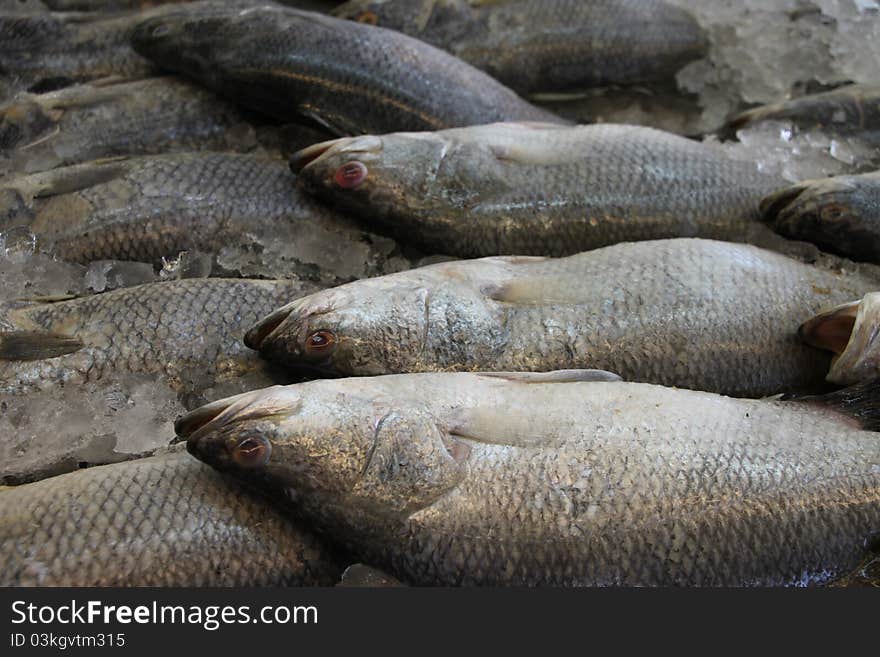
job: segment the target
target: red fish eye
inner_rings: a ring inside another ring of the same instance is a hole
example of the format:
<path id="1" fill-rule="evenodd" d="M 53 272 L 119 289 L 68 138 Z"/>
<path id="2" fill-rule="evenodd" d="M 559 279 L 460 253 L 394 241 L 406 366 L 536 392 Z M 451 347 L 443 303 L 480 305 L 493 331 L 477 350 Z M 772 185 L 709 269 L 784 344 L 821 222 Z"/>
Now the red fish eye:
<path id="1" fill-rule="evenodd" d="M 335 344 L 337 340 L 336 336 L 333 332 L 326 330 L 320 330 L 309 335 L 306 341 L 306 349 L 311 352 L 321 352 L 332 348 Z"/>
<path id="2" fill-rule="evenodd" d="M 237 443 L 232 452 L 232 456 L 235 462 L 240 466 L 246 468 L 255 468 L 264 466 L 268 461 L 271 454 L 271 444 L 268 439 L 262 436 L 252 436 L 243 439 Z"/>
<path id="3" fill-rule="evenodd" d="M 333 177 L 336 184 L 344 189 L 353 189 L 363 183 L 367 176 L 368 172 L 367 167 L 362 163 L 357 161 L 353 161 L 345 164 L 338 169 Z"/>

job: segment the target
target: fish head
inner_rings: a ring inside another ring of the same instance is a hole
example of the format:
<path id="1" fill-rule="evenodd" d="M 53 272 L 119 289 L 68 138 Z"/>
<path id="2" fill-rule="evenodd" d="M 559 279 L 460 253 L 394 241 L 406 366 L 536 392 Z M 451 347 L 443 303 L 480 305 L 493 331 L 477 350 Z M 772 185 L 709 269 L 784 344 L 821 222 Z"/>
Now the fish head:
<path id="1" fill-rule="evenodd" d="M 821 313 L 804 323 L 799 330 L 802 339 L 809 344 L 833 353 L 832 365 L 826 378 L 831 383 L 847 386 L 865 382 L 880 377 L 880 291 L 865 295 L 862 300 L 841 305 Z"/>
<path id="2" fill-rule="evenodd" d="M 294 154 L 291 159 L 291 167 L 298 176 L 299 184 L 308 191 L 356 214 L 383 216 L 399 213 L 423 213 L 453 206 L 467 206 L 468 197 L 461 198 L 462 192 L 472 195 L 466 180 L 462 181 L 455 167 L 463 158 L 450 158 L 451 149 L 457 149 L 457 144 L 443 132 L 416 132 L 342 138 L 313 145 Z M 477 160 L 472 166 L 478 170 L 481 164 Z M 471 156 L 478 159 L 478 153 Z"/>
<path id="3" fill-rule="evenodd" d="M 296 369 L 315 369 L 326 375 L 358 376 L 453 369 L 459 369 L 469 360 L 459 352 L 464 349 L 490 348 L 498 343 L 497 306 L 481 292 L 478 280 L 461 274 L 455 263 L 442 263 L 414 270 L 359 281 L 301 298 L 273 312 L 247 333 L 245 343 L 268 359 Z"/>
<path id="4" fill-rule="evenodd" d="M 233 0 L 224 3 L 197 2 L 182 6 L 159 7 L 149 12 L 148 16 L 136 24 L 132 31 L 131 42 L 136 52 L 166 68 L 197 78 L 210 86 L 219 85 L 218 60 L 226 56 L 235 58 L 237 40 L 248 31 L 237 24 L 244 20 L 271 20 L 272 7 L 256 5 L 245 0 Z"/>
<path id="5" fill-rule="evenodd" d="M 212 41 L 212 37 L 222 26 L 220 21 L 178 13 L 167 13 L 150 17 L 138 23 L 133 30 L 131 39 L 133 47 L 137 53 L 157 63 L 164 68 L 170 68 L 195 76 L 200 76 L 208 72 L 210 68 L 209 61 L 203 50 L 206 44 Z"/>
<path id="6" fill-rule="evenodd" d="M 813 242 L 822 248 L 860 259 L 872 259 L 879 244 L 874 227 L 877 214 L 880 210 L 880 174 L 866 174 L 855 176 L 845 176 L 807 181 L 779 191 L 765 198 L 760 205 L 763 218 L 772 228 L 786 237 Z"/>
<path id="7" fill-rule="evenodd" d="M 426 506 L 456 485 L 463 477 L 464 463 L 471 452 L 464 444 L 450 437 L 424 407 L 372 384 L 375 379 L 318 381 L 290 386 L 277 386 L 214 402 L 183 417 L 175 424 L 179 436 L 187 441 L 188 452 L 221 471 L 232 472 L 288 493 L 292 497 L 313 501 L 322 512 L 336 507 L 378 514 L 410 512 Z"/>

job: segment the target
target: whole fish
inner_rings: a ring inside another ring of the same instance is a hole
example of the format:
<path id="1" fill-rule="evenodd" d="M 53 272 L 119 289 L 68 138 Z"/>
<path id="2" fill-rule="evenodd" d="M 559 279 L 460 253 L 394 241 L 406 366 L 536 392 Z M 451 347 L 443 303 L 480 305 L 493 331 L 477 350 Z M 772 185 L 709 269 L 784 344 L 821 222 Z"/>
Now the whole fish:
<path id="1" fill-rule="evenodd" d="M 803 324 L 800 329 L 800 335 L 805 342 L 815 347 L 827 350 L 834 354 L 827 378 L 829 382 L 841 385 L 850 385 L 872 380 L 880 377 L 880 300 L 880 292 L 872 292 L 864 296 L 861 300 L 840 305 L 820 313 Z"/>
<path id="2" fill-rule="evenodd" d="M 257 146 L 254 132 L 234 106 L 195 86 L 171 77 L 161 77 L 132 82 L 120 82 L 114 79 L 79 85 L 40 95 L 22 93 L 0 110 L 0 173 L 30 173 L 111 156 L 148 154 L 201 149 L 247 151 Z"/>
<path id="3" fill-rule="evenodd" d="M 122 463 L 95 467 L 0 491 L 0 586 L 247 586 L 332 585 L 341 571 L 311 534 L 296 525 L 282 509 L 228 477 L 224 477 L 184 453 L 174 453 Z"/>
<path id="4" fill-rule="evenodd" d="M 752 109 L 733 117 L 728 124 L 729 129 L 736 130 L 769 120 L 790 122 L 801 129 L 821 128 L 824 132 L 837 135 L 857 136 L 866 143 L 880 145 L 880 86 L 862 85 L 848 85 L 831 91 L 806 96 Z"/>
<path id="5" fill-rule="evenodd" d="M 520 94 L 570 93 L 605 84 L 629 84 L 672 78 L 677 70 L 706 53 L 707 40 L 699 25 L 687 11 L 658 0 L 540 0 L 514 0 L 502 3 L 471 0 L 351 0 L 335 10 L 333 15 L 400 31 L 441 48 L 485 71 Z"/>
<path id="6" fill-rule="evenodd" d="M 99 380 L 119 372 L 152 373 L 167 376 L 174 387 L 188 391 L 193 379 L 211 386 L 216 381 L 251 374 L 266 373 L 264 381 L 271 382 L 264 364 L 257 354 L 240 344 L 244 330 L 283 301 L 315 289 L 306 283 L 291 280 L 277 281 L 230 279 L 185 279 L 178 281 L 147 284 L 92 296 L 50 303 L 10 304 L 0 316 L 0 392 L 16 393 Z"/>
<path id="7" fill-rule="evenodd" d="M 105 259 L 156 261 L 190 248 L 211 254 L 226 245 L 246 242 L 254 235 L 286 240 L 304 268 L 331 276 L 335 273 L 327 269 L 334 258 L 347 260 L 355 275 L 370 269 L 379 255 L 366 234 L 354 223 L 295 188 L 294 178 L 282 160 L 260 155 L 206 152 L 111 159 L 71 166 L 0 182 L 0 229 L 25 228 L 36 236 L 39 246 L 68 261 L 84 263 Z"/>
<path id="8" fill-rule="evenodd" d="M 880 263 L 880 171 L 859 175 L 847 175 L 808 181 L 782 189 L 766 197 L 760 204 L 764 219 L 775 230 L 786 237 L 812 242 L 824 250 L 859 260 Z"/>
<path id="9" fill-rule="evenodd" d="M 622 244 L 561 259 L 505 257 L 443 263 L 341 286 L 298 299 L 272 313 L 246 334 L 245 343 L 279 364 L 345 375 L 374 375 L 420 371 L 485 370 L 541 371 L 585 367 L 615 371 L 626 379 L 750 397 L 819 386 L 828 371 L 829 355 L 804 345 L 797 336 L 798 325 L 825 307 L 852 300 L 879 287 L 877 275 L 828 271 L 753 246 L 694 239 L 682 239 Z"/>
<path id="10" fill-rule="evenodd" d="M 880 526 L 880 439 L 872 429 L 877 427 L 877 384 L 825 398 L 803 401 L 739 400 L 706 393 L 615 381 L 605 373 L 568 372 L 539 374 L 420 374 L 313 382 L 252 392 L 208 405 L 183 417 L 176 426 L 192 454 L 221 470 L 237 472 L 287 492 L 294 507 L 358 558 L 414 584 L 485 585 L 765 586 L 822 584 L 851 571 L 875 544 Z"/>
<path id="11" fill-rule="evenodd" d="M 291 161 L 303 185 L 312 192 L 360 216 L 373 227 L 428 251 L 464 257 L 502 254 L 566 255 L 620 242 L 673 237 L 699 237 L 747 242 L 768 231 L 757 223 L 759 199 L 782 184 L 782 180 L 759 172 L 753 163 L 733 160 L 716 148 L 651 128 L 617 125 L 565 127 L 543 124 L 508 123 L 449 130 L 432 133 L 406 133 L 341 139 L 317 144 L 298 152 Z"/>
<path id="12" fill-rule="evenodd" d="M 207 17 L 172 12 L 142 21 L 133 34 L 134 49 L 163 67 L 195 79 L 242 104 L 283 121 L 310 120 L 339 135 L 400 130 L 427 130 L 508 120 L 563 121 L 519 98 L 514 92 L 460 60 L 429 45 L 396 32 L 284 7 L 268 6 L 241 11 L 234 9 Z"/>

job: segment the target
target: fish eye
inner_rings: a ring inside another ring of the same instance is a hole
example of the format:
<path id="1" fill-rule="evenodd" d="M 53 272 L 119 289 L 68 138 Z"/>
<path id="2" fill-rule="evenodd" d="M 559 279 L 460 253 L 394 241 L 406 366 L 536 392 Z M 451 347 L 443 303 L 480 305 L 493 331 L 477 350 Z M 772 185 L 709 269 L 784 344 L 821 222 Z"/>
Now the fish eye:
<path id="1" fill-rule="evenodd" d="M 368 174 L 368 169 L 364 164 L 358 161 L 351 161 L 341 166 L 336 172 L 334 176 L 334 180 L 337 185 L 344 189 L 352 189 L 357 187 L 363 183 Z"/>
<path id="2" fill-rule="evenodd" d="M 316 354 L 323 353 L 332 350 L 337 341 L 337 337 L 332 331 L 326 330 L 319 330 L 309 335 L 305 343 L 306 349 L 309 353 Z"/>
<path id="3" fill-rule="evenodd" d="M 357 22 L 374 26 L 378 24 L 378 18 L 377 14 L 371 11 L 363 11 L 357 16 L 356 20 Z"/>
<path id="4" fill-rule="evenodd" d="M 151 37 L 160 38 L 169 35 L 171 31 L 170 27 L 166 24 L 160 24 L 162 23 L 152 26 L 149 32 Z"/>
<path id="5" fill-rule="evenodd" d="M 846 214 L 845 209 L 841 206 L 836 204 L 832 204 L 821 209 L 820 214 L 821 219 L 828 222 L 834 222 L 842 220 Z"/>
<path id="6" fill-rule="evenodd" d="M 270 441 L 262 436 L 249 436 L 239 441 L 232 451 L 232 456 L 235 463 L 241 467 L 248 468 L 256 468 L 264 466 L 268 461 L 272 451 Z"/>

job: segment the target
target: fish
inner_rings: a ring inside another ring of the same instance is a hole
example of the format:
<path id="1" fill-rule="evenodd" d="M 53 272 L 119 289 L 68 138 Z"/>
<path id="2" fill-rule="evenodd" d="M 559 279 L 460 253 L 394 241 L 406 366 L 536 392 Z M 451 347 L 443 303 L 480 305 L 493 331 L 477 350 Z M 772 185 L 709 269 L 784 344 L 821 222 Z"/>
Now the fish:
<path id="1" fill-rule="evenodd" d="M 0 232 L 36 237 L 37 247 L 69 262 L 82 263 L 105 259 L 159 262 L 186 249 L 211 254 L 230 244 L 248 243 L 259 237 L 286 240 L 304 275 L 334 276 L 328 265 L 335 256 L 353 261 L 355 270 L 368 269 L 377 252 L 359 225 L 298 190 L 284 160 L 260 154 L 197 152 L 100 160 L 0 181 Z"/>
<path id="2" fill-rule="evenodd" d="M 843 304 L 824 310 L 801 325 L 799 333 L 804 342 L 817 348 L 824 349 L 834 354 L 826 380 L 837 385 L 847 386 L 865 382 L 880 377 L 880 354 L 878 342 L 880 335 L 880 292 L 867 293 L 859 300 Z"/>
<path id="3" fill-rule="evenodd" d="M 763 220 L 783 236 L 813 243 L 823 250 L 860 261 L 880 263 L 880 171 L 856 175 L 846 175 L 807 181 L 783 188 L 767 196 L 760 204 Z"/>
<path id="4" fill-rule="evenodd" d="M 42 0 L 49 10 L 61 12 L 103 12 L 107 13 L 148 10 L 159 5 L 187 2 L 189 0 Z"/>
<path id="5" fill-rule="evenodd" d="M 341 573 L 328 549 L 302 527 L 295 523 L 284 509 L 230 477 L 219 474 L 182 451 L 116 464 L 94 467 L 0 491 L 0 586 L 228 587 L 237 586 L 331 586 Z"/>
<path id="6" fill-rule="evenodd" d="M 798 326 L 824 308 L 850 301 L 878 288 L 877 271 L 832 271 L 751 246 L 699 239 L 677 239 L 622 244 L 561 259 L 513 256 L 446 262 L 339 286 L 296 299 L 269 314 L 245 334 L 245 343 L 269 360 L 291 369 L 341 376 L 363 376 L 413 372 L 501 370 L 526 371 L 590 368 L 614 371 L 628 380 L 709 391 L 740 397 L 758 397 L 796 389 L 810 390 L 823 385 L 831 355 L 807 346 L 797 337 Z"/>
<path id="7" fill-rule="evenodd" d="M 728 122 L 727 129 L 733 131 L 739 130 L 764 121 L 786 121 L 803 130 L 819 128 L 830 135 L 855 136 L 866 143 L 880 146 L 880 86 L 851 84 L 826 92 L 809 95 L 751 109 L 732 117 Z"/>
<path id="8" fill-rule="evenodd" d="M 150 62 L 136 54 L 130 46 L 130 32 L 139 19 L 132 15 L 111 16 L 46 12 L 26 15 L 0 15 L 0 92 L 0 102 L 23 90 L 38 93 L 59 89 L 73 83 L 112 76 L 131 78 L 147 77 L 155 73 L 155 68 Z"/>
<path id="9" fill-rule="evenodd" d="M 399 33 L 315 13 L 274 6 L 264 6 L 243 10 L 232 9 L 207 17 L 171 12 L 144 20 L 135 30 L 132 40 L 136 51 L 164 68 L 193 79 L 251 109 L 284 122 L 306 121 L 320 126 L 337 136 L 400 130 L 427 130 L 508 120 L 564 121 L 546 111 L 536 108 L 481 71 L 440 50 Z"/>
<path id="10" fill-rule="evenodd" d="M 130 80 L 155 76 L 159 70 L 153 63 L 137 54 L 132 47 L 131 40 L 135 26 L 147 18 L 160 16 L 167 12 L 206 16 L 213 12 L 239 10 L 254 5 L 259 0 L 228 0 L 221 2 L 205 0 L 179 5 L 162 5 L 140 12 L 84 12 L 46 11 L 21 15 L 0 13 L 0 103 L 20 92 L 44 93 L 82 82 L 114 76 Z"/>
<path id="11" fill-rule="evenodd" d="M 880 437 L 876 432 L 878 382 L 822 397 L 793 400 L 741 400 L 709 393 L 620 381 L 604 372 L 555 373 L 435 373 L 318 381 L 251 392 L 211 404 L 180 418 L 175 429 L 193 455 L 214 467 L 286 493 L 293 509 L 357 558 L 414 585 L 563 586 L 800 586 L 824 584 L 853 570 L 869 551 L 880 548 Z"/>
<path id="12" fill-rule="evenodd" d="M 198 87 L 169 76 L 131 82 L 121 81 L 115 78 L 83 84 L 44 94 L 22 93 L 0 109 L 0 173 L 19 174 L 39 172 L 54 168 L 108 157 L 199 150 L 249 151 L 257 146 L 254 131 L 235 106 Z"/>
<path id="13" fill-rule="evenodd" d="M 352 0 L 332 11 L 335 16 L 397 30 L 443 49 L 482 70 L 522 95 L 578 93 L 593 87 L 607 85 L 627 85 L 669 79 L 687 63 L 705 56 L 708 43 L 705 33 L 688 11 L 658 0 L 594 0 L 587 2 L 576 0 L 517 0 L 499 3 L 476 0 Z"/>
<path id="14" fill-rule="evenodd" d="M 363 564 L 354 564 L 345 569 L 341 577 L 340 582 L 335 586 L 344 587 L 377 588 L 385 588 L 406 586 L 402 582 L 382 571 Z"/>
<path id="15" fill-rule="evenodd" d="M 677 237 L 701 237 L 738 241 L 756 240 L 770 232 L 757 221 L 759 200 L 785 183 L 780 178 L 759 172 L 754 163 L 734 160 L 713 147 L 652 128 L 610 124 L 568 127 L 543 124 L 503 123 L 435 132 L 401 133 L 344 138 L 316 144 L 295 154 L 290 162 L 303 189 L 357 216 L 377 230 L 429 252 L 464 257 L 499 255 L 567 255 L 620 242 Z"/>
<path id="16" fill-rule="evenodd" d="M 161 375 L 178 391 L 191 393 L 195 384 L 205 388 L 218 382 L 247 375 L 258 377 L 266 386 L 274 380 L 260 357 L 240 342 L 246 329 L 285 299 L 316 289 L 307 282 L 292 280 L 279 281 L 211 278 L 151 283 L 101 294 L 47 303 L 10 302 L 0 315 L 0 391 L 6 394 L 19 394 L 63 386 L 110 379 L 122 372 Z"/>

